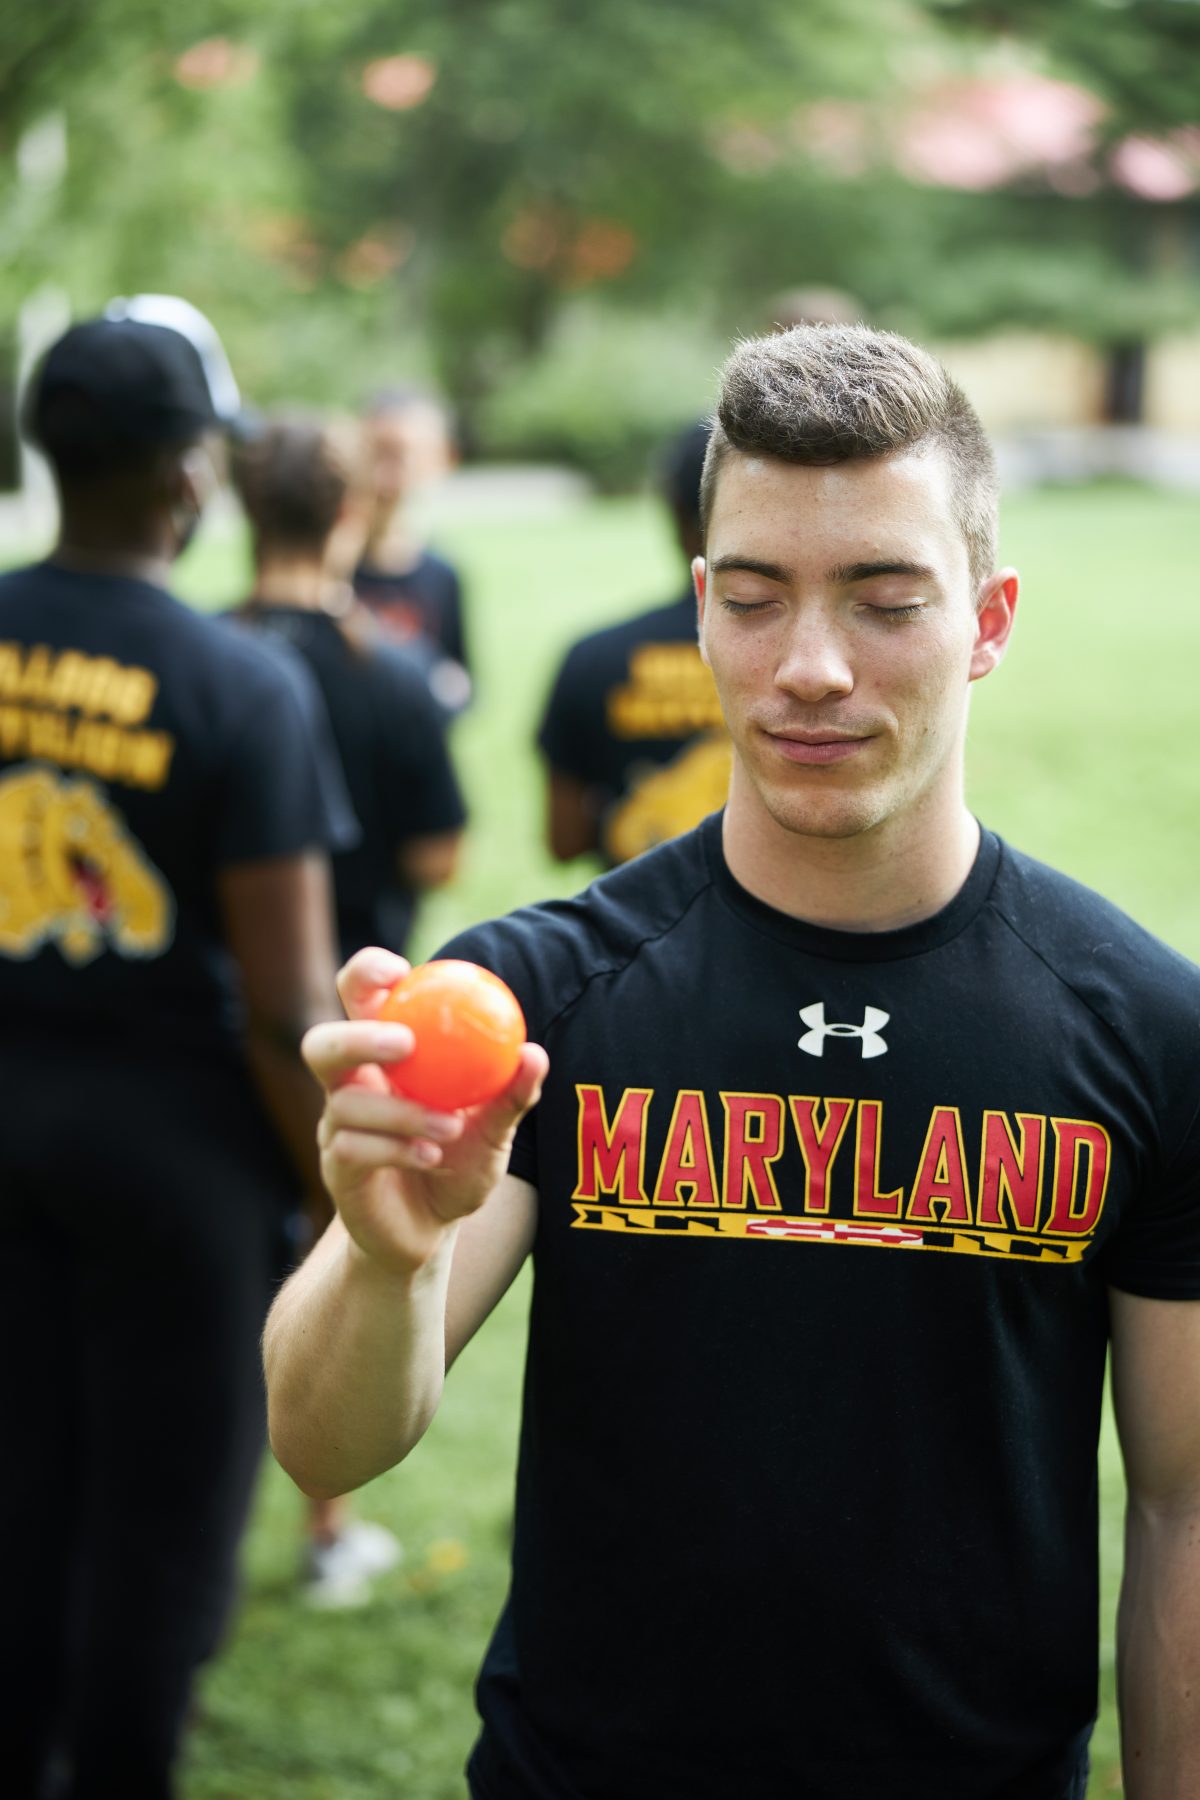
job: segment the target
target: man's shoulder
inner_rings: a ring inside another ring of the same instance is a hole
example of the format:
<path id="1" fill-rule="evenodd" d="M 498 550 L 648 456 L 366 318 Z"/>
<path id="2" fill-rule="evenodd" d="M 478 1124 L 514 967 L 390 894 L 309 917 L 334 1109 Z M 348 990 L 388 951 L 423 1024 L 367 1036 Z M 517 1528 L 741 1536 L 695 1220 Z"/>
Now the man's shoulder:
<path id="1" fill-rule="evenodd" d="M 217 684 L 217 697 L 225 704 L 244 689 L 250 697 L 262 697 L 280 685 L 281 661 L 261 640 L 231 624 L 232 614 L 201 612 L 167 589 L 139 578 L 108 575 L 86 577 L 73 570 L 60 570 L 51 563 L 40 563 L 0 574 L 0 629 L 19 628 L 27 608 L 31 609 L 29 625 L 51 620 L 47 604 L 59 603 L 58 619 L 88 617 L 114 645 L 111 654 L 120 655 L 116 646 L 125 635 L 135 636 L 141 654 L 147 642 L 159 648 L 164 664 L 193 684 Z M 106 600 L 120 603 L 111 610 L 104 609 Z"/>
<path id="2" fill-rule="evenodd" d="M 234 712 L 248 704 L 269 705 L 285 696 L 298 701 L 307 711 L 315 688 L 311 664 L 302 642 L 275 631 L 251 614 L 240 614 L 237 610 L 206 616 L 185 611 L 191 624 L 186 629 L 197 655 L 205 654 L 225 685 L 225 712 Z"/>
<path id="3" fill-rule="evenodd" d="M 372 685 L 387 697 L 440 717 L 440 712 L 429 690 L 428 679 L 428 665 L 421 654 L 407 641 L 391 642 L 379 635 L 365 643 L 360 653 L 363 667 Z M 422 644 L 425 640 L 412 640 Z"/>
<path id="4" fill-rule="evenodd" d="M 571 662 L 601 666 L 626 664 L 631 654 L 643 645 L 659 642 L 692 642 L 696 635 L 695 602 L 685 595 L 671 602 L 646 610 L 583 635 L 570 646 L 567 656 Z"/>
<path id="5" fill-rule="evenodd" d="M 1164 942 L 1109 899 L 1069 875 L 1005 844 L 990 904 L 1030 952 L 1119 1034 L 1158 1029 L 1193 1034 L 1200 1043 L 1200 966 Z"/>
<path id="6" fill-rule="evenodd" d="M 602 978 L 623 971 L 649 945 L 668 938 L 711 882 L 701 826 L 594 880 L 585 890 L 571 899 L 542 902 L 476 926 L 452 940 L 438 954 L 477 962 L 501 975 L 516 992 L 535 1035 L 576 1004 Z"/>
<path id="7" fill-rule="evenodd" d="M 422 549 L 412 572 L 419 578 L 433 578 L 442 582 L 457 586 L 460 578 L 456 565 L 443 553 L 426 545 Z"/>
<path id="8" fill-rule="evenodd" d="M 19 600 L 39 584 L 40 580 L 44 575 L 44 564 L 35 564 L 9 568 L 0 573 L 0 603 L 11 603 Z"/>

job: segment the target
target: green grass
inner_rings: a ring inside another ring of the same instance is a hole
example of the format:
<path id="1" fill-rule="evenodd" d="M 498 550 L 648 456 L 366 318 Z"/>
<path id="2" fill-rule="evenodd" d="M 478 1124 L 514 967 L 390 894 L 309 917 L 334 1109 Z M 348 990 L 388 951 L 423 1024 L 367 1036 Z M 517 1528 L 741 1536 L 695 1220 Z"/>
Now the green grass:
<path id="1" fill-rule="evenodd" d="M 408 1556 L 365 1611 L 339 1617 L 306 1613 L 293 1591 L 302 1506 L 281 1472 L 268 1467 L 248 1548 L 245 1603 L 230 1643 L 208 1677 L 182 1792 L 194 1800 L 462 1800 L 461 1766 L 474 1734 L 470 1683 L 504 1592 L 526 1288 L 519 1284 L 454 1370 L 440 1416 L 416 1455 L 360 1496 L 360 1511 L 395 1527 Z M 1026 582 L 1013 650 L 1002 671 L 975 691 L 969 795 L 981 817 L 1021 847 L 1090 883 L 1188 954 L 1200 957 L 1200 886 L 1194 878 L 1200 739 L 1194 670 L 1200 663 L 1193 500 L 1118 485 L 1020 496 L 1005 508 L 1003 548 Z M 589 870 L 552 866 L 540 847 L 540 778 L 530 741 L 546 686 L 562 648 L 583 629 L 669 595 L 680 580 L 667 532 L 649 503 L 612 500 L 551 521 L 462 524 L 439 539 L 467 570 L 480 698 L 455 739 L 473 810 L 469 863 L 458 885 L 426 908 L 416 949 L 426 955 L 458 928 L 527 900 L 579 887 Z M 1104 1620 L 1101 1721 L 1096 1735 L 1092 1800 L 1118 1791 L 1110 1624 L 1120 1560 L 1122 1486 L 1111 1422 L 1102 1445 Z M 232 541 L 200 544 L 181 571 L 180 588 L 202 605 L 225 603 L 245 589 L 243 549 Z"/>

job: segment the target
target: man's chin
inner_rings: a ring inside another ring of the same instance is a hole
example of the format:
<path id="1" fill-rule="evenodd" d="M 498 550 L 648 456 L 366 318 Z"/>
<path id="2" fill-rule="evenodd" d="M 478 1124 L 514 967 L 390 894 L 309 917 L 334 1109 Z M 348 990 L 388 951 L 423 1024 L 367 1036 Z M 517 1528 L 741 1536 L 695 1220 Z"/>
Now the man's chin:
<path id="1" fill-rule="evenodd" d="M 773 789 L 760 793 L 767 811 L 778 826 L 792 835 L 833 840 L 853 838 L 873 829 L 887 816 L 886 799 L 880 792 L 829 792 L 822 794 L 802 794 L 795 791 Z"/>

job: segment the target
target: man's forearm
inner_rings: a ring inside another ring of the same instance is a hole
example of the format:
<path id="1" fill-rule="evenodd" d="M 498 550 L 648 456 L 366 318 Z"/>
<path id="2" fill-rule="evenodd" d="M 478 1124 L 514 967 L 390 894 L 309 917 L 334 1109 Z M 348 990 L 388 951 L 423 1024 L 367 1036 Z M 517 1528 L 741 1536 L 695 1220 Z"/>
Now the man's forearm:
<path id="1" fill-rule="evenodd" d="M 304 1264 L 292 1275 L 273 1305 L 263 1337 L 271 1440 L 277 1459 L 303 1490 L 318 1499 L 347 1492 L 399 1462 L 424 1433 L 440 1401 L 445 1369 L 445 1307 L 454 1229 L 425 1267 L 412 1277 L 399 1277 L 364 1257 L 336 1218 Z"/>
<path id="2" fill-rule="evenodd" d="M 1125 1792 L 1127 1800 L 1194 1800 L 1200 1793 L 1200 1507 L 1143 1507 L 1131 1499 L 1126 1520 L 1125 1566 L 1118 1616 L 1118 1679 Z"/>
<path id="3" fill-rule="evenodd" d="M 300 1058 L 299 1045 L 303 1030 L 272 1031 L 257 1025 L 246 1031 L 245 1052 L 251 1076 L 262 1104 L 282 1142 L 314 1218 L 328 1217 L 328 1206 L 324 1202 L 316 1135 L 323 1097 L 320 1088 Z"/>

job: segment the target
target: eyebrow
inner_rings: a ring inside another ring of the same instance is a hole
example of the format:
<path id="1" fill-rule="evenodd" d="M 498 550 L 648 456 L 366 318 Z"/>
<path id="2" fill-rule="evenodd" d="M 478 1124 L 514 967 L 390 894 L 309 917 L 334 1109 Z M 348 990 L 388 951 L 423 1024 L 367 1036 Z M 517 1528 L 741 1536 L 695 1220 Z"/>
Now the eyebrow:
<path id="1" fill-rule="evenodd" d="M 772 581 L 786 584 L 792 580 L 792 571 L 784 565 L 759 560 L 736 554 L 731 554 L 716 558 L 710 566 L 712 573 L 739 572 L 755 574 Z"/>
<path id="2" fill-rule="evenodd" d="M 923 582 L 936 583 L 937 573 L 928 565 L 905 559 L 887 559 L 835 565 L 827 573 L 826 579 L 834 585 L 850 585 L 879 577 L 898 576 L 914 578 Z M 716 558 L 710 566 L 712 573 L 740 572 L 756 575 L 781 584 L 791 584 L 795 572 L 788 566 L 733 553 Z"/>
<path id="3" fill-rule="evenodd" d="M 936 573 L 930 566 L 905 559 L 876 560 L 837 565 L 828 572 L 828 580 L 839 585 L 848 585 L 883 576 L 898 576 L 911 577 L 924 582 L 936 582 Z"/>

